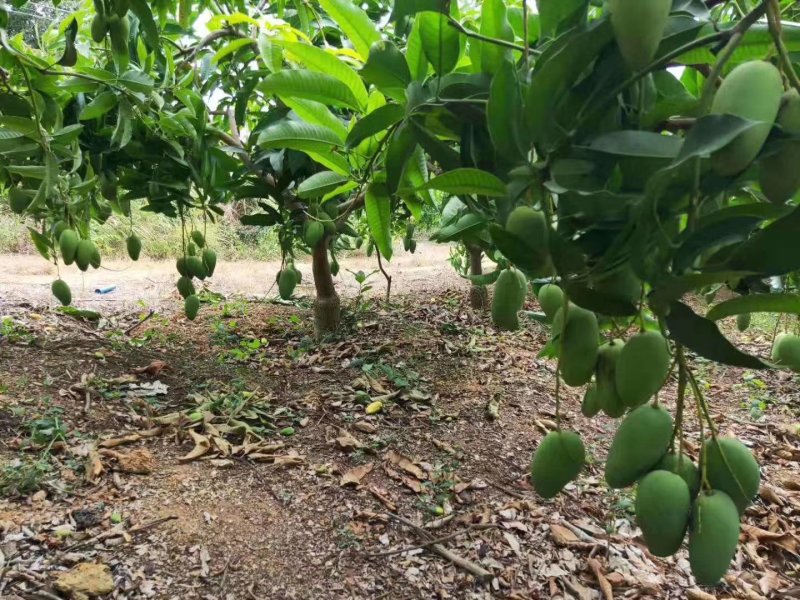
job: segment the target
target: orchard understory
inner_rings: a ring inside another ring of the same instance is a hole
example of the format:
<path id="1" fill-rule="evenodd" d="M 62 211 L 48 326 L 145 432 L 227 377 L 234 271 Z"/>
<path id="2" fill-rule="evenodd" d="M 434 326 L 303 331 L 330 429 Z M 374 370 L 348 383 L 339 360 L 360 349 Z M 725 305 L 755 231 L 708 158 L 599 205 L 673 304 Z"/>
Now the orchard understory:
<path id="1" fill-rule="evenodd" d="M 797 462 L 797 424 L 783 424 L 780 452 L 757 445 L 775 405 L 791 420 L 800 364 L 800 10 L 790 0 L 567 0 L 458 2 L 454 0 L 292 2 L 93 0 L 72 5 L 40 31 L 14 20 L 29 3 L 17 0 L 0 9 L 0 201 L 26 222 L 32 243 L 55 272 L 49 289 L 62 308 L 46 313 L 57 329 L 74 317 L 102 348 L 83 355 L 62 344 L 68 380 L 78 365 L 129 352 L 132 331 L 81 305 L 66 273 L 107 270 L 95 234 L 97 223 L 119 222 L 131 262 L 148 253 L 136 220 L 144 210 L 167 216 L 181 234 L 172 298 L 182 299 L 185 330 L 155 323 L 143 345 L 195 344 L 193 357 L 237 365 L 222 390 L 181 383 L 186 398 L 167 399 L 157 382 L 139 382 L 177 366 L 156 361 L 130 373 L 97 376 L 100 365 L 57 393 L 60 400 L 83 396 L 82 417 L 91 421 L 98 399 L 137 398 L 123 415 L 130 438 L 71 445 L 67 428 L 75 407 L 59 406 L 29 422 L 14 449 L 39 453 L 31 464 L 18 459 L 3 470 L 6 494 L 31 504 L 69 493 L 44 482 L 53 472 L 98 488 L 104 472 L 154 473 L 150 449 L 132 458 L 112 448 L 152 438 L 194 446 L 176 461 L 223 469 L 247 463 L 257 479 L 294 469 L 341 499 L 345 489 L 381 505 L 380 511 L 343 509 L 350 521 L 334 528 L 341 551 L 361 547 L 370 531 L 405 527 L 418 538 L 416 547 L 457 569 L 421 595 L 563 594 L 586 598 L 576 574 L 588 570 L 605 599 L 632 582 L 617 573 L 610 550 L 615 534 L 638 531 L 639 557 L 667 559 L 662 585 L 781 597 L 797 587 L 797 569 L 767 569 L 757 552 L 766 535 L 797 557 L 795 490 L 769 478 L 780 461 Z M 218 251 L 207 238 L 208 225 L 227 215 L 232 204 L 243 226 L 275 232 L 281 266 L 263 288 L 291 309 L 253 325 L 250 304 L 233 302 L 214 290 Z M 428 305 L 424 287 L 399 300 L 392 295 L 394 242 L 402 237 L 402 251 L 414 255 L 424 238 L 451 247 L 450 261 L 465 284 L 440 312 Z M 547 528 L 566 568 L 528 564 L 527 576 L 473 546 L 468 560 L 442 543 L 501 531 L 515 562 L 524 558 L 519 533 L 533 538 Z M 511 483 L 456 476 L 474 434 L 503 426 L 507 405 L 521 409 L 500 457 L 514 473 Z M 112 579 L 106 567 L 81 562 L 53 584 L 61 594 L 103 595 Z M 556 523 L 541 507 L 554 501 L 567 512 L 588 502 L 584 492 L 603 495 L 588 525 Z M 0 344 L 44 351 L 34 326 L 4 320 Z M 408 457 L 380 427 L 450 455 L 437 463 Z M 491 487 L 516 500 L 496 515 L 460 511 Z M 435 444 L 434 432 L 458 422 L 472 395 L 486 402 L 461 435 Z M 377 471 L 408 489 L 419 501 L 411 516 L 381 483 L 365 483 Z M 309 458 L 317 443 L 348 454 L 349 469 Z M 734 373 L 735 401 L 720 399 L 715 376 Z M 435 330 L 401 345 L 403 319 Z M 361 550 L 360 559 L 413 558 L 410 548 L 396 551 Z M 324 385 L 296 396 L 305 369 L 325 377 Z M 347 272 L 359 289 L 343 303 L 335 280 Z M 95 568 L 103 589 L 78 590 L 75 581 Z M 310 259 L 314 298 L 302 296 L 302 268 Z M 159 524 L 133 526 L 115 512 L 109 518 L 131 535 Z M 374 259 L 374 269 L 341 270 L 351 257 Z M 748 560 L 765 573 L 756 581 L 736 577 Z M 467 397 L 452 395 L 455 371 L 466 375 Z M 43 369 L 33 386 L 51 387 L 60 376 Z M 306 430 L 318 436 L 302 452 L 291 443 Z M 517 397 L 534 383 L 542 393 L 530 405 Z M 202 578 L 211 576 L 207 548 L 197 556 Z M 420 566 L 406 566 L 405 580 L 425 580 Z M 468 530 L 440 537 L 433 529 L 458 525 Z M 538 529 L 514 518 L 521 511 L 542 523 Z M 373 293 L 380 277 L 386 291 L 379 307 Z M 753 425 L 726 418 L 744 409 Z M 344 578 L 345 595 L 365 586 Z M 279 383 L 244 377 L 249 368 Z M 780 517 L 753 524 L 780 505 Z M 33 575 L 18 575 L 27 584 L 41 584 Z M 184 371 L 185 351 L 172 360 Z M 584 563 L 574 551 L 592 549 Z"/>

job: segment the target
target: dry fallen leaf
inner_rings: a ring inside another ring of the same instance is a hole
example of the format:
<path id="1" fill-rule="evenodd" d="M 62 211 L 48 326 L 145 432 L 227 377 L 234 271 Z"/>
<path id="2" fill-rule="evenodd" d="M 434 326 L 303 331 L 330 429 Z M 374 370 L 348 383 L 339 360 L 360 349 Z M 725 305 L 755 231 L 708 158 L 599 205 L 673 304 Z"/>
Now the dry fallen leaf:
<path id="1" fill-rule="evenodd" d="M 153 360 L 148 366 L 135 368 L 131 371 L 135 374 L 146 374 L 150 376 L 158 376 L 161 372 L 161 371 L 169 368 L 166 362 L 161 360 Z"/>
<path id="2" fill-rule="evenodd" d="M 356 486 L 360 484 L 362 479 L 373 470 L 374 463 L 366 463 L 358 466 L 350 470 L 343 475 L 340 481 L 340 485 L 344 487 L 350 485 Z"/>
<path id="3" fill-rule="evenodd" d="M 104 469 L 98 452 L 92 445 L 88 451 L 85 462 L 84 477 L 87 482 L 92 483 L 96 483 L 100 475 Z"/>
<path id="4" fill-rule="evenodd" d="M 577 536 L 570 530 L 563 526 L 556 524 L 550 524 L 549 526 L 553 539 L 557 545 L 565 546 L 575 544 L 580 542 Z"/>
<path id="5" fill-rule="evenodd" d="M 188 432 L 192 438 L 196 446 L 188 453 L 178 459 L 181 462 L 188 462 L 196 459 L 202 456 L 208 452 L 211 444 L 208 438 L 190 429 Z"/>
<path id="6" fill-rule="evenodd" d="M 604 575 L 602 567 L 597 559 L 589 558 L 587 562 L 594 574 L 605 599 L 606 600 L 613 600 L 613 591 L 611 585 Z"/>
<path id="7" fill-rule="evenodd" d="M 383 457 L 389 462 L 421 480 L 427 479 L 425 472 L 408 457 L 393 450 L 389 450 Z"/>

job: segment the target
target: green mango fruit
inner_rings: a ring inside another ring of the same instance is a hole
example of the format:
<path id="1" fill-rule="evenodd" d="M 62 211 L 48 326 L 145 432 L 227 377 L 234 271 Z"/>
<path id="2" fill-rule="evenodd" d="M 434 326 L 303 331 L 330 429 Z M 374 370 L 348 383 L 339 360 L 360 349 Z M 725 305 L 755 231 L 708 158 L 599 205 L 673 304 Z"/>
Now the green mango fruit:
<path id="1" fill-rule="evenodd" d="M 191 277 L 191 275 L 188 268 L 186 259 L 183 257 L 181 257 L 176 260 L 176 269 L 178 273 L 182 276 L 187 277 Z"/>
<path id="2" fill-rule="evenodd" d="M 527 291 L 527 281 L 521 272 L 513 268 L 502 270 L 495 284 L 491 310 L 492 322 L 498 329 L 512 331 L 519 329 L 518 313 L 523 307 Z"/>
<path id="3" fill-rule="evenodd" d="M 597 387 L 595 383 L 590 383 L 587 387 L 584 394 L 581 406 L 582 415 L 588 418 L 595 416 L 600 411 L 601 407 L 600 400 L 598 396 Z"/>
<path id="4" fill-rule="evenodd" d="M 696 464 L 685 454 L 677 454 L 673 452 L 668 452 L 656 467 L 656 469 L 672 472 L 682 477 L 688 486 L 691 498 L 695 498 L 699 492 L 701 483 L 699 470 Z"/>
<path id="5" fill-rule="evenodd" d="M 202 261 L 205 267 L 208 277 L 212 277 L 216 267 L 217 261 L 217 256 L 215 252 L 211 249 L 205 248 L 202 253 Z"/>
<path id="6" fill-rule="evenodd" d="M 75 262 L 81 271 L 87 271 L 91 263 L 93 253 L 96 249 L 94 245 L 90 240 L 83 239 L 78 242 L 75 255 Z"/>
<path id="7" fill-rule="evenodd" d="M 605 478 L 609 486 L 617 489 L 629 486 L 659 463 L 668 449 L 672 433 L 673 422 L 670 414 L 661 406 L 646 405 L 633 410 L 621 423 L 613 439 L 605 467 Z"/>
<path id="8" fill-rule="evenodd" d="M 596 317 L 594 313 L 575 305 L 570 305 L 567 314 L 566 322 L 560 340 L 560 374 L 565 384 L 574 387 L 582 386 L 590 380 L 597 362 L 598 342 L 599 331 Z"/>
<path id="9" fill-rule="evenodd" d="M 635 274 L 632 268 L 628 264 L 599 279 L 594 284 L 594 289 L 605 294 L 625 299 L 634 304 L 638 304 L 641 298 L 642 292 L 642 282 Z"/>
<path id="10" fill-rule="evenodd" d="M 189 256 L 197 256 L 198 252 L 197 246 L 196 245 L 193 241 L 189 241 L 186 246 L 186 254 Z"/>
<path id="11" fill-rule="evenodd" d="M 627 407 L 618 394 L 616 387 L 616 364 L 624 346 L 624 342 L 618 339 L 614 339 L 601 345 L 598 349 L 597 362 L 595 372 L 595 377 L 597 385 L 598 406 L 610 417 L 617 418 L 623 415 Z"/>
<path id="12" fill-rule="evenodd" d="M 118 55 L 123 54 L 127 55 L 128 51 L 128 44 L 130 32 L 130 24 L 127 16 L 119 16 L 112 13 L 106 17 L 109 35 L 113 52 Z"/>
<path id="13" fill-rule="evenodd" d="M 539 290 L 537 297 L 543 312 L 544 312 L 548 322 L 552 321 L 559 309 L 563 308 L 564 300 L 564 295 L 562 290 L 557 284 L 544 284 Z"/>
<path id="14" fill-rule="evenodd" d="M 138 261 L 142 248 L 142 244 L 140 238 L 135 234 L 131 234 L 126 241 L 127 252 L 132 261 Z"/>
<path id="15" fill-rule="evenodd" d="M 295 273 L 289 269 L 284 269 L 279 274 L 278 282 L 279 294 L 283 300 L 290 300 L 297 283 L 297 279 Z"/>
<path id="16" fill-rule="evenodd" d="M 533 264 L 537 273 L 542 275 L 551 270 L 551 266 L 549 250 L 549 228 L 544 213 L 527 206 L 517 206 L 508 216 L 505 227 L 507 231 L 517 237 L 530 251 Z"/>
<path id="17" fill-rule="evenodd" d="M 533 486 L 537 493 L 545 498 L 552 498 L 568 483 L 575 478 L 583 467 L 585 460 L 585 448 L 577 433 L 565 431 L 552 431 L 546 435 L 533 455 L 530 469 Z"/>
<path id="18" fill-rule="evenodd" d="M 15 214 L 20 215 L 24 213 L 32 201 L 33 197 L 18 187 L 12 187 L 8 192 L 8 197 L 10 208 Z"/>
<path id="19" fill-rule="evenodd" d="M 176 286 L 178 290 L 180 295 L 185 299 L 190 296 L 195 294 L 195 289 L 192 282 L 190 278 L 185 276 L 181 276 L 178 280 Z"/>
<path id="20" fill-rule="evenodd" d="M 197 279 L 204 280 L 207 276 L 206 268 L 199 256 L 188 256 L 186 259 L 186 267 L 189 274 Z"/>
<path id="21" fill-rule="evenodd" d="M 783 204 L 794 196 L 800 187 L 800 139 L 788 139 L 783 141 L 777 152 L 761 158 L 759 162 L 759 182 L 762 191 L 769 201 L 778 204 Z M 783 95 L 777 121 L 785 136 L 800 137 L 800 93 L 793 87 Z"/>
<path id="22" fill-rule="evenodd" d="M 712 439 L 705 440 L 704 449 L 704 456 L 706 463 L 706 473 L 709 484 L 712 488 L 725 492 L 734 502 L 739 513 L 743 514 L 758 492 L 761 478 L 760 468 L 751 451 L 737 439 L 729 437 L 717 437 L 717 443 Z"/>
<path id="23" fill-rule="evenodd" d="M 309 220 L 304 224 L 303 239 L 308 246 L 313 249 L 323 238 L 325 234 L 325 226 L 320 221 L 314 220 Z"/>
<path id="24" fill-rule="evenodd" d="M 657 331 L 645 331 L 632 336 L 625 344 L 616 362 L 615 378 L 616 388 L 620 397 L 628 407 L 638 407 L 653 396 L 662 386 L 669 372 L 671 359 L 667 343 L 663 336 Z"/>
<path id="25" fill-rule="evenodd" d="M 610 19 L 618 46 L 625 62 L 631 71 L 641 71 L 653 60 L 664 33 L 668 20 L 672 4 L 671 0 L 609 0 L 608 7 L 611 14 Z"/>
<path id="26" fill-rule="evenodd" d="M 715 94 L 711 108 L 711 114 L 729 114 L 760 123 L 745 131 L 724 147 L 712 154 L 710 162 L 712 169 L 720 176 L 733 176 L 746 169 L 759 153 L 768 136 L 779 111 L 783 89 L 781 74 L 776 67 L 766 61 L 749 61 L 736 66 L 725 78 Z"/>
<path id="27" fill-rule="evenodd" d="M 186 297 L 184 301 L 184 306 L 185 316 L 190 320 L 194 320 L 198 313 L 200 305 L 200 301 L 197 295 L 192 294 Z"/>
<path id="28" fill-rule="evenodd" d="M 775 338 L 772 351 L 772 359 L 777 364 L 796 371 L 800 370 L 800 336 L 794 334 L 782 333 Z"/>
<path id="29" fill-rule="evenodd" d="M 726 493 L 713 489 L 710 493 L 702 493 L 696 500 L 693 508 L 689 538 L 689 560 L 692 572 L 698 584 L 710 586 L 716 585 L 726 573 L 735 554 L 739 538 L 740 523 L 736 505 Z"/>
<path id="30" fill-rule="evenodd" d="M 90 257 L 90 264 L 92 268 L 97 269 L 101 266 L 101 262 L 102 262 L 100 253 L 98 248 L 94 244 L 90 242 L 92 246 Z"/>
<path id="31" fill-rule="evenodd" d="M 737 316 L 736 321 L 737 325 L 737 329 L 741 332 L 745 331 L 749 328 L 751 321 L 751 313 L 742 313 Z"/>
<path id="32" fill-rule="evenodd" d="M 104 41 L 107 30 L 107 25 L 105 17 L 98 12 L 93 18 L 91 23 L 90 30 L 92 40 L 98 44 Z"/>
<path id="33" fill-rule="evenodd" d="M 59 246 L 62 259 L 65 265 L 71 265 L 75 260 L 78 246 L 80 241 L 75 231 L 70 229 L 66 229 L 59 235 Z"/>
<path id="34" fill-rule="evenodd" d="M 676 474 L 663 470 L 655 470 L 644 476 L 639 482 L 636 489 L 635 510 L 637 523 L 642 530 L 644 540 L 651 553 L 656 556 L 664 557 L 674 555 L 681 546 L 688 525 L 692 504 L 689 488 L 683 478 Z"/>
<path id="35" fill-rule="evenodd" d="M 190 236 L 192 240 L 196 245 L 197 247 L 202 248 L 205 246 L 205 239 L 203 235 L 200 231 L 195 230 L 191 232 Z"/>
<path id="36" fill-rule="evenodd" d="M 63 306 L 67 306 L 71 304 L 71 291 L 67 283 L 61 279 L 56 279 L 51 286 L 51 290 L 53 294 L 60 302 Z"/>

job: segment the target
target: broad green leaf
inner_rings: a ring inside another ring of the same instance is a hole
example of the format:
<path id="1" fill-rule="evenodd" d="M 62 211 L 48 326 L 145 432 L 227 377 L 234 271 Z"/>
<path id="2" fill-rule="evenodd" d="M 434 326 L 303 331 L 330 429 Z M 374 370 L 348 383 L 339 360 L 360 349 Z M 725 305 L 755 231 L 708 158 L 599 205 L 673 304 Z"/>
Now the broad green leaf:
<path id="1" fill-rule="evenodd" d="M 246 14 L 239 12 L 235 12 L 231 14 L 216 14 L 209 19 L 206 25 L 207 31 L 216 31 L 231 26 L 243 24 L 251 25 L 256 27 L 260 27 L 259 22 Z"/>
<path id="2" fill-rule="evenodd" d="M 658 314 L 665 312 L 672 301 L 679 300 L 687 293 L 713 284 L 722 283 L 754 274 L 748 271 L 716 271 L 714 272 L 689 274 L 678 277 L 670 277 L 658 283 L 648 297 L 648 302 Z"/>
<path id="3" fill-rule="evenodd" d="M 684 140 L 680 136 L 666 135 L 646 131 L 620 130 L 599 136 L 590 141 L 586 147 L 594 151 L 601 152 L 612 155 L 645 158 L 654 158 L 673 159 L 679 154 Z"/>
<path id="4" fill-rule="evenodd" d="M 602 19 L 585 26 L 578 27 L 560 36 L 538 59 L 525 100 L 525 116 L 532 142 L 547 148 L 557 145 L 566 135 L 563 124 L 554 121 L 553 116 L 556 109 L 566 97 L 578 79 L 613 40 L 613 32 L 609 20 Z"/>
<path id="5" fill-rule="evenodd" d="M 405 98 L 405 90 L 411 80 L 411 75 L 406 59 L 393 43 L 385 41 L 375 43 L 371 48 L 368 60 L 360 72 L 362 78 L 379 89 L 387 95 L 401 100 Z"/>
<path id="6" fill-rule="evenodd" d="M 502 227 L 496 223 L 492 223 L 489 227 L 489 231 L 492 240 L 500 252 L 514 265 L 530 275 L 537 276 L 542 267 L 541 256 L 536 256 L 526 241 L 507 231 Z"/>
<path id="7" fill-rule="evenodd" d="M 137 92 L 143 94 L 148 94 L 153 90 L 154 82 L 152 78 L 140 71 L 132 69 L 126 71 L 119 77 L 118 82 L 132 92 Z"/>
<path id="8" fill-rule="evenodd" d="M 213 56 L 212 63 L 216 64 L 226 57 L 236 52 L 240 49 L 249 46 L 253 44 L 253 40 L 249 38 L 238 38 L 240 39 L 235 39 L 229 42 L 219 49 Z"/>
<path id="9" fill-rule="evenodd" d="M 353 127 L 347 135 L 346 145 L 350 148 L 354 147 L 364 140 L 374 135 L 384 132 L 390 127 L 404 118 L 405 114 L 405 108 L 398 104 L 387 104 L 380 107 L 368 114 L 363 118 L 357 121 Z"/>
<path id="10" fill-rule="evenodd" d="M 325 12 L 335 21 L 352 43 L 358 53 L 365 61 L 368 57 L 371 45 L 382 38 L 368 14 L 350 0 L 318 0 Z"/>
<path id="11" fill-rule="evenodd" d="M 391 221 L 391 200 L 385 186 L 379 183 L 373 183 L 368 186 L 365 196 L 365 208 L 369 230 L 377 248 L 383 257 L 390 261 L 392 254 Z"/>
<path id="12" fill-rule="evenodd" d="M 505 0 L 484 0 L 481 11 L 480 28 L 481 35 L 510 42 L 514 42 L 514 33 L 507 19 Z M 488 42 L 480 42 L 480 68 L 483 73 L 494 74 L 507 61 L 512 59 L 512 53 L 510 49 Z"/>
<path id="13" fill-rule="evenodd" d="M 271 37 L 261 33 L 258 38 L 257 42 L 260 58 L 268 70 L 273 73 L 280 71 L 282 67 L 282 53 L 281 46 L 276 43 Z"/>
<path id="14" fill-rule="evenodd" d="M 132 124 L 133 118 L 132 109 L 130 103 L 126 98 L 122 98 L 119 104 L 116 126 L 112 135 L 111 144 L 117 148 L 121 148 L 127 145 L 131 139 L 132 135 Z"/>
<path id="15" fill-rule="evenodd" d="M 692 158 L 704 158 L 723 147 L 744 132 L 753 127 L 759 125 L 759 123 L 728 114 L 719 115 L 713 114 L 699 118 L 687 135 L 680 152 L 675 159 L 674 165 L 678 165 Z"/>
<path id="16" fill-rule="evenodd" d="M 428 62 L 422 47 L 422 43 L 420 31 L 419 19 L 415 19 L 407 41 L 405 53 L 407 63 L 412 79 L 420 82 L 424 80 L 428 71 Z"/>
<path id="17" fill-rule="evenodd" d="M 28 118 L 15 116 L 0 116 L 0 139 L 10 139 L 27 136 L 32 136 L 36 134 L 38 129 L 36 121 Z"/>
<path id="18" fill-rule="evenodd" d="M 523 126 L 522 111 L 522 97 L 515 67 L 511 61 L 504 61 L 496 71 L 492 80 L 487 108 L 487 124 L 494 147 L 498 154 L 510 161 L 517 161 L 524 157 L 523 147 L 528 135 L 519 136 L 519 130 Z"/>
<path id="19" fill-rule="evenodd" d="M 537 0 L 537 6 L 539 15 L 541 30 L 542 37 L 555 37 L 559 33 L 586 20 L 588 5 L 588 0 Z"/>
<path id="20" fill-rule="evenodd" d="M 392 21 L 397 21 L 405 17 L 413 15 L 417 13 L 426 11 L 447 13 L 449 0 L 394 0 L 393 10 L 391 16 Z"/>
<path id="21" fill-rule="evenodd" d="M 681 302 L 673 301 L 665 318 L 670 338 L 679 343 L 703 357 L 722 364 L 755 369 L 768 368 L 766 364 L 756 357 L 743 353 L 731 344 L 722 334 L 715 323 L 694 313 L 691 308 Z"/>
<path id="22" fill-rule="evenodd" d="M 778 219 L 763 229 L 757 232 L 745 242 L 738 246 L 728 262 L 728 267 L 737 270 L 751 271 L 764 275 L 782 275 L 800 269 L 800 206 L 786 216 Z"/>
<path id="23" fill-rule="evenodd" d="M 411 157 L 417 145 L 416 139 L 410 127 L 405 124 L 401 124 L 394 132 L 388 144 L 385 161 L 386 175 L 386 187 L 389 194 L 394 194 L 397 190 L 405 170 L 406 165 Z"/>
<path id="24" fill-rule="evenodd" d="M 749 216 L 732 216 L 730 219 L 716 220 L 695 228 L 686 238 L 675 253 L 673 260 L 674 272 L 680 273 L 691 267 L 695 260 L 706 250 L 739 242 L 747 238 L 764 218 Z"/>
<path id="25" fill-rule="evenodd" d="M 767 294 L 756 294 L 736 297 L 712 306 L 705 318 L 714 321 L 736 315 L 757 312 L 782 313 L 800 314 L 800 295 L 793 293 L 771 293 Z"/>
<path id="26" fill-rule="evenodd" d="M 294 97 L 311 100 L 325 104 L 348 107 L 357 111 L 361 110 L 361 105 L 348 86 L 338 79 L 330 75 L 308 70 L 283 70 L 269 75 L 258 85 L 258 89 L 268 94 L 290 98 Z"/>
<path id="27" fill-rule="evenodd" d="M 31 227 L 28 227 L 28 231 L 36 249 L 45 260 L 50 260 L 50 252 L 51 244 L 49 239 Z"/>
<path id="28" fill-rule="evenodd" d="M 311 176 L 306 179 L 298 186 L 297 191 L 299 197 L 304 199 L 320 197 L 341 186 L 341 184 L 347 181 L 347 178 L 337 173 L 330 171 L 322 171 Z"/>
<path id="29" fill-rule="evenodd" d="M 500 268 L 485 274 L 477 275 L 466 275 L 465 278 L 469 279 L 472 284 L 480 286 L 484 286 L 493 285 L 497 280 L 501 272 Z"/>
<path id="30" fill-rule="evenodd" d="M 468 212 L 460 217 L 454 222 L 448 224 L 436 231 L 431 235 L 431 239 L 441 243 L 464 239 L 464 238 L 477 231 L 484 228 L 486 224 L 486 219 L 476 213 Z"/>
<path id="31" fill-rule="evenodd" d="M 417 15 L 421 44 L 425 56 L 437 74 L 443 75 L 453 70 L 457 64 L 460 57 L 461 47 L 458 31 L 448 24 L 448 16 L 442 13 L 430 12 L 422 12 Z"/>
<path id="32" fill-rule="evenodd" d="M 139 19 L 139 29 L 145 44 L 149 47 L 151 51 L 160 52 L 160 42 L 158 29 L 147 1 L 145 0 L 130 0 L 130 10 Z"/>
<path id="33" fill-rule="evenodd" d="M 427 156 L 421 147 L 417 146 L 406 166 L 404 173 L 405 182 L 410 189 L 414 190 L 425 183 L 428 179 Z M 417 198 L 421 201 L 408 205 L 415 219 L 419 222 L 422 218 L 422 204 L 426 203 L 430 205 L 434 204 L 433 192 L 429 190 L 425 190 L 412 198 Z M 409 194 L 403 194 L 404 201 L 413 197 Z"/>
<path id="34" fill-rule="evenodd" d="M 298 98 L 294 98 L 282 97 L 283 102 L 304 120 L 312 124 L 324 126 L 335 132 L 343 143 L 347 135 L 347 129 L 344 123 L 335 115 L 330 111 L 326 105 L 316 101 Z"/>
<path id="35" fill-rule="evenodd" d="M 39 165 L 8 165 L 3 167 L 9 172 L 20 176 L 27 179 L 45 180 L 47 173 L 45 166 Z"/>
<path id="36" fill-rule="evenodd" d="M 65 48 L 62 56 L 57 63 L 62 66 L 73 67 L 77 62 L 78 55 L 75 45 L 75 41 L 78 30 L 78 23 L 76 18 L 72 17 L 64 32 L 65 34 Z"/>
<path id="37" fill-rule="evenodd" d="M 579 284 L 572 283 L 565 286 L 565 290 L 570 300 L 583 308 L 608 316 L 632 316 L 638 314 L 638 308 L 628 300 L 622 297 L 595 290 Z"/>
<path id="38" fill-rule="evenodd" d="M 367 105 L 368 97 L 367 89 L 358 74 L 349 66 L 333 54 L 315 46 L 297 42 L 280 42 L 280 45 L 298 61 L 302 63 L 310 70 L 320 72 L 338 79 L 348 87 L 362 108 Z"/>
<path id="39" fill-rule="evenodd" d="M 332 147 L 340 144 L 339 136 L 333 131 L 327 128 L 298 121 L 291 121 L 285 120 L 270 126 L 263 130 L 258 138 L 257 144 L 263 148 L 290 148 L 304 151 L 309 150 L 317 152 L 329 152 Z"/>
<path id="40" fill-rule="evenodd" d="M 351 172 L 351 168 L 346 159 L 339 153 L 331 151 L 322 151 L 310 149 L 305 149 L 304 152 L 313 160 L 325 167 L 343 176 L 349 176 Z"/>
<path id="41" fill-rule="evenodd" d="M 472 168 L 462 168 L 446 172 L 429 180 L 426 184 L 417 188 L 417 191 L 428 190 L 438 190 L 447 194 L 456 195 L 462 194 L 469 195 L 481 195 L 493 197 L 502 197 L 506 195 L 506 188 L 504 183 L 496 176 L 486 171 Z"/>
<path id="42" fill-rule="evenodd" d="M 99 94 L 88 104 L 80 111 L 79 120 L 92 120 L 105 114 L 116 106 L 118 102 L 117 96 L 112 91 L 104 91 Z"/>

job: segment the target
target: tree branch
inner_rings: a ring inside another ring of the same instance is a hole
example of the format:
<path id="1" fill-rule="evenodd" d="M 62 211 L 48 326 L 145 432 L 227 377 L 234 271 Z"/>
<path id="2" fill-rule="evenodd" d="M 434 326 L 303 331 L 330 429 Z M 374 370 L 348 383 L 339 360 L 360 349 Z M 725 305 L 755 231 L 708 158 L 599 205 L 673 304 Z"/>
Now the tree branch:
<path id="1" fill-rule="evenodd" d="M 201 39 L 194 45 L 183 49 L 175 54 L 179 57 L 189 56 L 189 60 L 193 60 L 201 49 L 219 39 L 227 37 L 245 37 L 235 29 L 229 28 L 226 28 L 211 32 Z"/>
<path id="2" fill-rule="evenodd" d="M 508 48 L 525 53 L 526 51 L 526 47 L 518 45 L 512 42 L 496 38 L 489 37 L 465 28 L 460 22 L 451 16 L 447 14 L 448 24 L 460 32 L 467 36 L 481 41 L 499 46 Z M 538 51 L 531 49 L 536 54 Z"/>

